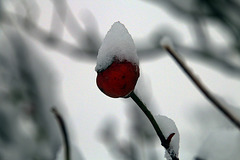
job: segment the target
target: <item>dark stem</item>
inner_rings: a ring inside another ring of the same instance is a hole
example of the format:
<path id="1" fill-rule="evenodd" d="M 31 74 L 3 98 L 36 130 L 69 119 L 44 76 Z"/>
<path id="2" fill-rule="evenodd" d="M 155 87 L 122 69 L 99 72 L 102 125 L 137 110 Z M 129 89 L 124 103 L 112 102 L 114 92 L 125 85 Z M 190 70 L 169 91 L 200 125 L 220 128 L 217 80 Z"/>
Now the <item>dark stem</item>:
<path id="1" fill-rule="evenodd" d="M 170 153 L 169 148 L 169 144 L 171 143 L 167 141 L 158 125 L 156 121 L 151 113 L 147 108 L 145 105 L 133 91 L 130 95 L 130 96 L 136 104 L 137 104 L 147 117 L 151 123 L 159 138 L 161 142 L 161 144 L 168 152 L 172 159 L 173 160 L 179 160 L 177 156 L 176 158 L 176 153 Z"/>
<path id="2" fill-rule="evenodd" d="M 198 88 L 210 102 L 212 102 L 216 108 L 226 116 L 239 130 L 240 128 L 240 122 L 228 111 L 224 105 L 217 100 L 214 96 L 200 81 L 194 74 L 191 70 L 186 64 L 183 60 L 170 46 L 166 45 L 164 45 L 163 48 L 170 54 L 183 70 L 189 77 Z"/>
<path id="3" fill-rule="evenodd" d="M 71 160 L 70 157 L 70 147 L 67 131 L 66 126 L 64 121 L 62 117 L 59 113 L 56 108 L 53 107 L 52 109 L 52 113 L 54 114 L 57 121 L 61 130 L 64 142 L 65 152 L 65 160 Z"/>

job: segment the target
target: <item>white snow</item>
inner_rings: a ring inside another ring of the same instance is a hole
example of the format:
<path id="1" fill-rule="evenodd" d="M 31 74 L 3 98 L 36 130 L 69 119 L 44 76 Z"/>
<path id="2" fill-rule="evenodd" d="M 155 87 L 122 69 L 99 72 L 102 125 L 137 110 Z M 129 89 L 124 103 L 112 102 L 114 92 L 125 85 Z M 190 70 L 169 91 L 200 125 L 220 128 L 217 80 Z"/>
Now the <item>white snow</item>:
<path id="1" fill-rule="evenodd" d="M 160 42 L 160 45 L 163 47 L 170 46 L 168 47 L 174 48 L 174 45 L 170 37 L 163 37 Z"/>
<path id="2" fill-rule="evenodd" d="M 235 129 L 226 130 L 220 129 L 222 130 L 218 130 L 211 132 L 203 142 L 202 146 L 201 146 L 197 156 L 199 158 L 210 160 L 225 160 L 238 159 L 240 156 L 240 142 L 240 134 L 239 130 Z"/>
<path id="3" fill-rule="evenodd" d="M 156 115 L 158 116 L 155 116 L 155 118 L 165 138 L 167 139 L 170 134 L 175 133 L 175 134 L 171 140 L 170 145 L 170 151 L 173 150 L 176 154 L 178 157 L 179 149 L 179 144 L 180 138 L 178 130 L 174 121 L 171 119 L 165 116 L 160 115 Z M 167 152 L 165 152 L 165 158 L 169 160 L 169 159 L 171 160 L 171 158 Z"/>
<path id="4" fill-rule="evenodd" d="M 113 61 L 115 57 L 119 60 L 121 61 L 126 60 L 132 63 L 137 64 L 139 63 L 135 45 L 131 36 L 123 24 L 119 22 L 115 22 L 112 26 L 110 30 L 108 32 L 99 50 L 97 58 L 97 64 L 95 68 L 96 72 L 106 69 Z"/>

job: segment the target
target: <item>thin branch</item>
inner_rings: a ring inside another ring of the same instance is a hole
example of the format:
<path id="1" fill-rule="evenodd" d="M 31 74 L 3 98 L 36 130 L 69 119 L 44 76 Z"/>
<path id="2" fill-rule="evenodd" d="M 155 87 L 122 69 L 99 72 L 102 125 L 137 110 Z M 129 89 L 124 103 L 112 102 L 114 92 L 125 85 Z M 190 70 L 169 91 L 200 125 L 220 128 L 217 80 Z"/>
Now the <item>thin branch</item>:
<path id="1" fill-rule="evenodd" d="M 176 49 L 183 52 L 186 56 L 191 57 L 197 59 L 201 58 L 201 59 L 215 64 L 219 67 L 222 67 L 219 69 L 224 69 L 227 74 L 234 73 L 231 75 L 238 77 L 239 79 L 240 73 L 240 67 L 237 65 L 235 65 L 229 61 L 225 58 L 215 55 L 217 54 L 207 52 L 207 54 L 204 50 L 181 46 L 182 45 L 175 44 Z M 229 50 L 224 53 L 231 52 L 233 51 Z M 213 51 L 211 50 L 211 52 L 215 52 Z"/>
<path id="2" fill-rule="evenodd" d="M 170 146 L 170 141 L 167 141 L 167 140 L 164 136 L 156 121 L 151 113 L 144 104 L 134 92 L 133 91 L 130 95 L 130 96 L 136 104 L 137 104 L 147 117 L 151 123 L 159 138 L 161 142 L 161 144 L 166 150 L 169 154 L 171 156 L 172 160 L 179 160 L 179 159 L 174 151 L 173 152 L 175 153 L 170 152 L 169 148 Z"/>
<path id="3" fill-rule="evenodd" d="M 62 117 L 59 113 L 56 108 L 53 107 L 51 111 L 52 111 L 53 115 L 54 114 L 57 121 L 61 130 L 63 136 L 65 151 L 65 160 L 71 160 L 70 157 L 70 145 L 67 132 L 66 126 L 64 121 Z"/>
<path id="4" fill-rule="evenodd" d="M 215 107 L 227 117 L 240 131 L 240 123 L 227 109 L 224 105 L 217 100 L 214 96 L 201 82 L 194 74 L 184 61 L 170 46 L 166 45 L 164 45 L 163 48 L 171 55 L 181 68 L 189 77 L 192 81 L 198 88 L 209 101 L 213 103 Z"/>
<path id="5" fill-rule="evenodd" d="M 216 66 L 218 70 L 219 69 L 223 69 L 224 70 L 226 74 L 231 74 L 231 76 L 236 76 L 234 77 L 239 78 L 240 76 L 240 66 L 234 64 L 229 61 L 225 58 L 218 56 L 214 54 L 210 54 L 210 52 L 206 52 L 203 50 L 189 47 L 180 45 L 176 43 L 174 43 L 174 47 L 178 50 L 182 52 L 188 57 L 199 60 L 200 59 L 207 61 L 212 64 L 213 63 L 215 68 Z M 153 48 L 149 48 L 138 50 L 138 55 L 140 59 L 145 60 L 152 60 L 152 58 L 163 56 L 164 56 L 164 53 L 161 51 L 165 51 L 161 48 L 159 47 L 154 48 L 153 46 Z M 229 50 L 225 52 L 232 52 Z M 213 52 L 215 51 L 210 51 Z"/>

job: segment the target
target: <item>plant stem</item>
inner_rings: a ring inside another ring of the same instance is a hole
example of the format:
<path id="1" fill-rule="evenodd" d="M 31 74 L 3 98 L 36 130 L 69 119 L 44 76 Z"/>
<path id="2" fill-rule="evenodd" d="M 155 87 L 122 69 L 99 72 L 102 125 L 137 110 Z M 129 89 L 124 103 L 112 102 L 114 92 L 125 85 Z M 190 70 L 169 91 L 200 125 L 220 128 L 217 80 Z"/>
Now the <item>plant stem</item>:
<path id="1" fill-rule="evenodd" d="M 70 157 L 70 148 L 68 136 L 66 126 L 64 121 L 62 117 L 59 113 L 56 108 L 53 107 L 51 111 L 52 111 L 53 115 L 54 114 L 57 121 L 61 130 L 64 142 L 65 152 L 65 160 L 71 160 Z"/>
<path id="2" fill-rule="evenodd" d="M 169 144 L 170 142 L 168 143 L 162 132 L 153 116 L 150 111 L 149 111 L 145 105 L 134 92 L 134 90 L 130 95 L 130 96 L 136 104 L 137 104 L 147 117 L 151 123 L 159 138 L 161 142 L 161 145 L 167 150 L 169 154 L 172 158 L 172 160 L 179 160 L 175 153 L 173 154 L 169 152 Z"/>
<path id="3" fill-rule="evenodd" d="M 213 103 L 215 107 L 227 117 L 239 130 L 240 128 L 240 122 L 228 111 L 224 105 L 217 100 L 214 96 L 201 82 L 194 74 L 184 61 L 170 46 L 166 45 L 163 46 L 163 47 L 172 57 L 178 64 L 181 68 L 189 77 L 192 81 L 198 88 L 209 101 Z"/>

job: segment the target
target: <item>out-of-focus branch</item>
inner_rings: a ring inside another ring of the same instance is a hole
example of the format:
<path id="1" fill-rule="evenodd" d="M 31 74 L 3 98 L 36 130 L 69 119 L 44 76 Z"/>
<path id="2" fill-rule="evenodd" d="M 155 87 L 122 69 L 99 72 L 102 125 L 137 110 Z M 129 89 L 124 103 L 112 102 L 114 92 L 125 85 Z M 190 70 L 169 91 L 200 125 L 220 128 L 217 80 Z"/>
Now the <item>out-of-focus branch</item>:
<path id="1" fill-rule="evenodd" d="M 172 11 L 179 15 L 183 15 L 181 16 L 188 18 L 186 19 L 191 18 L 192 18 L 192 14 L 193 15 L 201 16 L 202 15 L 197 13 L 199 12 L 197 12 L 193 9 L 189 9 L 189 10 L 180 6 L 178 2 L 177 4 L 177 1 L 171 0 L 151 0 L 147 2 L 158 4 L 156 5 L 160 5 L 164 4 L 168 7 L 172 8 Z M 207 14 L 208 14 L 208 12 L 204 13 Z"/>
<path id="2" fill-rule="evenodd" d="M 75 17 L 68 4 L 66 0 L 52 0 L 53 2 L 53 7 L 54 5 L 56 11 L 59 16 L 60 20 L 62 21 L 62 25 L 64 25 L 70 34 L 83 49 L 87 49 L 98 50 L 100 46 L 100 38 L 98 30 L 97 23 L 94 16 L 89 12 L 82 13 L 84 18 L 84 16 L 87 16 L 87 20 L 85 22 L 83 18 L 83 24 L 84 26 L 81 26 L 78 21 Z"/>
<path id="3" fill-rule="evenodd" d="M 239 71 L 240 66 L 235 63 L 235 64 L 228 59 L 226 59 L 226 56 L 238 56 L 239 58 L 240 52 L 240 21 L 236 17 L 240 10 L 240 4 L 235 0 L 231 0 L 230 2 L 226 1 L 218 1 L 217 4 L 215 0 L 208 1 L 210 0 L 198 1 L 184 1 L 184 3 L 190 3 L 187 5 L 182 5 L 183 2 L 171 0 L 151 0 L 147 2 L 156 4 L 156 6 L 161 6 L 166 5 L 165 6 L 169 7 L 170 13 L 175 13 L 179 17 L 192 23 L 194 27 L 194 32 L 196 35 L 197 44 L 201 47 L 195 48 L 192 49 L 201 51 L 197 53 L 195 52 L 191 52 L 191 55 L 199 57 L 204 58 L 204 60 L 216 62 L 221 65 L 222 68 L 227 69 L 227 73 L 236 73 L 239 77 L 240 69 Z M 204 22 L 212 21 L 214 20 L 220 23 L 219 25 L 226 29 L 234 41 L 224 53 L 224 54 L 217 53 L 216 50 L 217 46 L 212 47 L 208 45 L 208 42 L 211 42 L 211 40 L 203 30 L 207 30 L 207 25 L 204 24 Z M 183 48 L 186 50 L 186 47 Z M 202 48 L 200 50 L 198 48 Z"/>
<path id="4" fill-rule="evenodd" d="M 65 25 L 68 31 L 74 39 L 78 42 L 80 42 L 80 37 L 83 36 L 83 31 L 82 27 L 81 27 L 73 14 L 70 9 L 69 6 L 65 0 L 52 0 L 54 6 L 61 21 L 62 21 L 63 25 Z"/>
<path id="5" fill-rule="evenodd" d="M 15 25 L 37 40 L 50 47 L 66 55 L 71 57 L 76 58 L 81 61 L 94 61 L 96 58 L 98 50 L 89 50 L 83 49 L 76 45 L 72 44 L 57 37 L 53 35 L 41 28 L 36 24 L 32 21 L 30 20 L 25 17 L 12 13 L 6 13 L 2 15 L 2 21 L 6 24 L 13 26 Z M 201 58 L 201 59 L 216 63 L 217 64 L 224 69 L 227 69 L 228 73 L 236 73 L 234 74 L 240 76 L 240 66 L 235 65 L 228 61 L 223 57 L 220 57 L 215 54 L 209 54 L 202 50 L 188 47 L 180 46 L 182 45 L 174 44 L 177 49 L 185 54 L 190 57 L 197 58 Z M 157 47 L 148 48 L 139 50 L 138 53 L 139 57 L 143 59 L 147 59 L 152 57 L 159 56 L 159 52 L 160 52 L 164 51 L 160 47 L 156 46 Z"/>
<path id="6" fill-rule="evenodd" d="M 203 84 L 193 73 L 191 70 L 186 64 L 183 59 L 179 56 L 178 55 L 171 47 L 167 45 L 163 45 L 163 47 L 171 56 L 178 64 L 181 68 L 188 76 L 198 88 L 209 101 L 221 112 L 239 129 L 240 131 L 240 124 L 239 120 L 234 117 L 234 115 L 232 115 L 230 111 L 227 110 L 226 106 L 225 106 L 216 99 L 215 97 Z"/>
<path id="7" fill-rule="evenodd" d="M 205 20 L 200 16 L 198 15 L 204 15 L 203 10 L 198 7 L 201 6 L 201 1 L 195 1 L 194 5 L 193 6 L 194 10 L 198 13 L 196 15 L 192 14 L 191 20 L 193 21 L 194 30 L 195 34 L 194 32 L 197 42 L 196 42 L 199 46 L 199 48 L 203 49 L 207 52 L 209 52 L 210 48 L 210 42 L 211 42 L 209 37 L 207 33 L 206 32 L 207 30 L 205 26 Z"/>
<path id="8" fill-rule="evenodd" d="M 192 48 L 188 47 L 181 46 L 176 44 L 175 46 L 179 51 L 184 53 L 186 55 L 190 57 L 199 59 L 200 57 L 203 60 L 207 61 L 212 63 L 212 62 L 216 64 L 217 66 L 222 68 L 223 69 L 227 71 L 226 73 L 235 73 L 233 74 L 239 77 L 240 77 L 240 66 L 238 65 L 236 65 L 226 60 L 226 58 L 218 56 L 215 54 L 211 54 L 203 50 L 199 49 Z M 229 52 L 231 52 L 230 49 Z"/>
<path id="9" fill-rule="evenodd" d="M 40 9 L 37 3 L 35 2 L 37 1 L 32 0 L 34 1 L 29 1 L 21 0 L 16 2 L 20 4 L 18 5 L 22 5 L 25 10 L 26 14 L 26 17 L 32 20 L 37 21 L 40 15 Z"/>
<path id="10" fill-rule="evenodd" d="M 233 20 L 232 19 L 226 12 L 222 7 L 223 6 L 227 6 L 229 5 L 225 3 L 221 5 L 216 5 L 217 3 L 216 4 L 211 1 L 206 1 L 206 6 L 210 8 L 209 9 L 212 11 L 212 14 L 214 18 L 221 22 L 221 24 L 229 30 L 230 30 L 232 35 L 238 43 L 240 40 L 240 33 L 239 29 L 240 25 Z M 237 44 L 238 46 L 239 48 L 239 43 Z"/>
<path id="11" fill-rule="evenodd" d="M 6 13 L 3 15 L 2 21 L 6 24 L 12 26 L 16 26 L 18 27 L 37 40 L 48 46 L 61 52 L 67 55 L 72 57 L 77 58 L 83 61 L 86 60 L 95 60 L 97 53 L 97 51 L 93 50 L 84 50 L 75 45 L 61 39 L 60 39 L 41 28 L 36 24 L 32 21 L 23 16 L 12 13 Z"/>
<path id="12" fill-rule="evenodd" d="M 45 45 L 50 47 L 58 51 L 81 61 L 95 61 L 97 56 L 98 48 L 94 40 L 94 35 L 89 34 L 85 33 L 74 16 L 66 1 L 67 0 L 55 1 L 57 0 L 52 0 L 56 11 L 55 16 L 58 16 L 61 22 L 57 22 L 52 19 L 52 26 L 54 29 L 56 25 L 60 25 L 58 30 L 52 31 L 47 31 L 38 26 L 36 21 L 28 16 L 23 16 L 15 13 L 11 13 L 1 10 L 0 20 L 1 20 L 0 24 L 4 23 L 14 27 L 18 28 Z M 222 68 L 226 70 L 226 73 L 233 73 L 232 75 L 240 76 L 240 66 L 228 59 L 221 55 L 227 55 L 234 52 L 232 49 L 227 49 L 224 53 L 220 55 L 212 48 L 207 49 L 203 48 L 194 48 L 178 45 L 180 44 L 175 44 L 175 47 L 184 54 L 191 57 L 196 58 L 200 58 L 207 61 L 212 62 L 217 66 Z M 194 27 L 196 32 L 199 31 L 197 37 L 202 37 L 206 36 L 203 30 L 205 26 L 202 24 L 203 20 L 206 16 L 205 12 L 196 11 L 191 16 L 191 20 L 195 23 L 197 22 Z M 149 59 L 160 55 L 159 52 L 162 51 L 161 47 L 156 44 L 148 48 L 144 48 L 138 49 L 138 53 L 139 57 L 143 60 Z M 66 41 L 61 38 L 62 33 L 65 26 L 70 34 L 72 35 L 75 40 L 80 40 L 82 37 L 82 44 L 78 41 L 77 45 L 70 43 Z M 184 12 L 184 8 L 172 1 L 165 2 L 164 0 L 154 0 L 159 3 L 162 2 L 168 3 L 176 7 L 180 10 Z M 207 45 L 204 39 L 200 40 L 202 45 Z M 186 14 L 190 14 L 187 11 Z M 196 21 L 196 17 L 198 18 Z M 207 39 L 208 37 L 204 38 Z"/>
<path id="13" fill-rule="evenodd" d="M 50 33 L 53 35 L 59 37 L 57 38 L 62 38 L 62 37 L 64 33 L 64 27 L 65 27 L 62 22 L 62 20 L 65 24 L 66 18 L 66 10 L 62 10 L 61 14 L 59 15 L 54 8 L 53 10 L 52 8 L 52 16 L 51 20 Z"/>
<path id="14" fill-rule="evenodd" d="M 71 160 L 70 153 L 71 149 L 70 151 L 70 145 L 68 137 L 67 130 L 65 123 L 62 117 L 59 113 L 56 108 L 53 107 L 52 109 L 52 113 L 53 113 L 58 123 L 62 133 L 64 142 L 65 152 L 65 160 Z"/>

